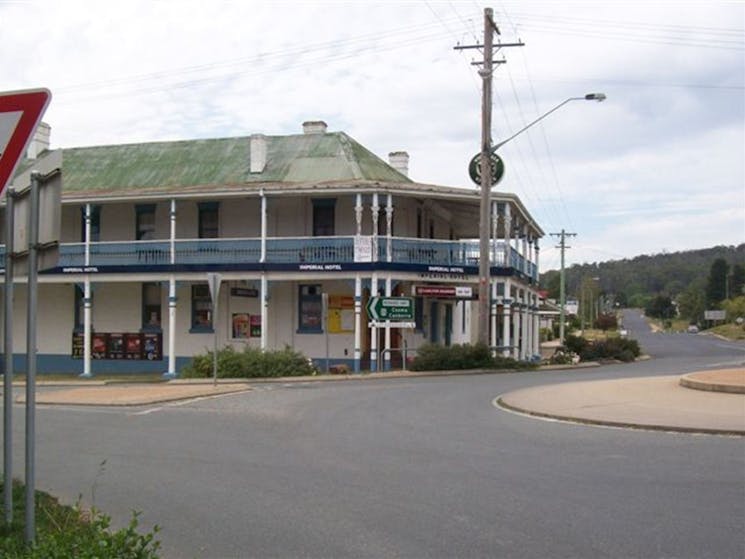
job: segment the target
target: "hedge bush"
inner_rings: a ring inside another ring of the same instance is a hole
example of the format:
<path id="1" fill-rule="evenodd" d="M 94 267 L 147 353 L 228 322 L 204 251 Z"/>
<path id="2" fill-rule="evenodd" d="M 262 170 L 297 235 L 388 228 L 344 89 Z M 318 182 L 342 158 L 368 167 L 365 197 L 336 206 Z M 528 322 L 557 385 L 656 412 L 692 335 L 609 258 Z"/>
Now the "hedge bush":
<path id="1" fill-rule="evenodd" d="M 317 375 L 318 370 L 303 354 L 287 347 L 282 350 L 263 351 L 259 349 L 245 347 L 243 351 L 237 351 L 230 345 L 217 352 L 217 378 L 252 378 Z M 193 357 L 191 363 L 181 370 L 181 376 L 185 378 L 211 378 L 213 374 L 213 351 L 208 352 Z"/>
<path id="2" fill-rule="evenodd" d="M 567 351 L 574 353 L 579 356 L 581 361 L 589 361 L 601 359 L 616 359 L 625 362 L 634 361 L 640 354 L 640 347 L 637 341 L 633 339 L 616 337 L 610 338 L 604 340 L 590 341 L 580 336 L 567 335 L 565 339 L 565 347 Z"/>
<path id="3" fill-rule="evenodd" d="M 531 369 L 536 368 L 534 364 L 519 361 L 499 355 L 492 357 L 490 349 L 482 344 L 473 345 L 469 344 L 446 346 L 435 344 L 426 344 L 417 349 L 417 355 L 409 365 L 409 370 L 416 371 L 451 370 L 482 369 Z"/>

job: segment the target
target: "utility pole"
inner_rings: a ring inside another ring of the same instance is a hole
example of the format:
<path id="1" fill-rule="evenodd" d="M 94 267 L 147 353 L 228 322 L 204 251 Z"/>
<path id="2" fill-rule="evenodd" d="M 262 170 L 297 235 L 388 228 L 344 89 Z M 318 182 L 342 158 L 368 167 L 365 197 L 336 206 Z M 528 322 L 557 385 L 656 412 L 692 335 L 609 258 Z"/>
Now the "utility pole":
<path id="1" fill-rule="evenodd" d="M 576 236 L 576 233 L 567 233 L 563 228 L 560 233 L 551 233 L 551 236 L 555 236 L 560 238 L 559 245 L 555 248 L 560 248 L 561 252 L 560 285 L 560 328 L 559 332 L 560 344 L 563 345 L 565 336 L 565 308 L 566 304 L 565 283 L 565 250 L 570 247 L 566 245 L 566 237 Z"/>
<path id="2" fill-rule="evenodd" d="M 454 50 L 475 49 L 483 48 L 483 61 L 471 63 L 475 65 L 483 65 L 478 74 L 482 77 L 482 112 L 480 170 L 481 178 L 479 225 L 479 236 L 480 242 L 478 300 L 478 344 L 488 345 L 489 335 L 489 322 L 490 272 L 489 249 L 490 215 L 489 211 L 490 193 L 493 183 L 492 167 L 491 163 L 493 154 L 491 142 L 492 93 L 493 57 L 494 46 L 493 41 L 494 33 L 501 35 L 499 30 L 493 19 L 493 10 L 485 7 L 484 12 L 484 45 L 455 46 Z M 511 46 L 524 46 L 521 42 L 512 44 L 498 43 L 497 48 Z M 500 59 L 497 64 L 507 62 Z"/>
<path id="3" fill-rule="evenodd" d="M 491 151 L 492 78 L 493 68 L 493 31 L 499 32 L 493 21 L 493 12 L 491 8 L 484 8 L 484 55 L 483 66 L 479 72 L 483 82 L 482 105 L 481 164 L 481 186 L 479 230 L 480 246 L 478 298 L 479 298 L 478 328 L 478 344 L 488 345 L 488 306 L 490 277 L 489 254 L 489 197 L 492 184 L 492 177 L 490 161 Z"/>

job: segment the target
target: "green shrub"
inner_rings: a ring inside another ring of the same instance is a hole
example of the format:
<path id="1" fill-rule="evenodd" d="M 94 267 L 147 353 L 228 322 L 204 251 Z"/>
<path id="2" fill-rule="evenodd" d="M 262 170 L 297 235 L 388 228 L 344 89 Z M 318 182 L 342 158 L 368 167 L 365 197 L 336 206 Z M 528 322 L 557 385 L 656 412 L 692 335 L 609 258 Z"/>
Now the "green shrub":
<path id="1" fill-rule="evenodd" d="M 572 336 L 568 336 L 566 342 L 567 349 L 579 355 L 582 361 L 589 361 L 607 359 L 617 359 L 626 362 L 632 361 L 640 355 L 640 348 L 638 342 L 634 339 L 615 337 L 603 340 L 589 341 L 583 338 Z"/>
<path id="2" fill-rule="evenodd" d="M 572 334 L 566 334 L 564 341 L 564 346 L 566 350 L 577 355 L 581 355 L 589 343 L 588 340 L 580 336 L 570 335 Z"/>
<path id="3" fill-rule="evenodd" d="M 551 328 L 541 328 L 540 331 L 540 338 L 541 342 L 549 341 L 553 340 L 554 336 L 553 329 Z"/>
<path id="4" fill-rule="evenodd" d="M 216 374 L 220 378 L 253 378 L 315 375 L 318 371 L 311 362 L 302 354 L 288 347 L 281 350 L 264 351 L 246 346 L 243 351 L 237 351 L 230 345 L 218 351 L 217 358 L 218 365 Z M 213 374 L 213 352 L 209 351 L 205 354 L 194 356 L 190 364 L 181 371 L 181 376 L 185 378 L 210 378 Z"/>
<path id="5" fill-rule="evenodd" d="M 501 356 L 492 357 L 490 349 L 482 344 L 473 345 L 469 344 L 446 346 L 435 344 L 425 344 L 417 350 L 416 356 L 409 365 L 409 369 L 414 371 L 485 369 L 525 369 L 534 368 L 534 365 Z"/>

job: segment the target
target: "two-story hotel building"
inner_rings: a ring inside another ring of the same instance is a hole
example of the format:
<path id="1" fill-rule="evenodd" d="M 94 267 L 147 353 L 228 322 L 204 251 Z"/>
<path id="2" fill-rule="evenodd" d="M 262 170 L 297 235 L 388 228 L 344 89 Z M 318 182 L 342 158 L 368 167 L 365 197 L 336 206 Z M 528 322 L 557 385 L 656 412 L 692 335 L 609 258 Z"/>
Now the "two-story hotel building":
<path id="1" fill-rule="evenodd" d="M 220 347 L 295 348 L 322 366 L 345 364 L 355 371 L 396 368 L 423 343 L 470 343 L 476 340 L 479 257 L 479 189 L 417 183 L 408 177 L 408 154 L 394 151 L 385 162 L 345 133 L 328 131 L 324 121 L 304 122 L 302 134 L 279 136 L 257 134 L 241 137 L 50 149 L 44 127 L 17 172 L 17 179 L 53 155 L 60 161 L 62 188 L 60 254 L 57 265 L 40 273 L 38 312 L 39 373 L 163 372 L 174 376 L 192 356 L 212 348 L 214 334 Z M 544 234 L 516 195 L 494 191 L 491 198 L 490 283 L 490 344 L 495 351 L 526 360 L 539 354 L 537 291 L 539 240 Z M 411 296 L 414 300 L 413 327 L 371 326 L 365 307 L 370 296 Z M 25 369 L 25 279 L 15 283 L 14 317 L 15 361 L 17 370 Z M 221 280 L 216 306 L 207 283 L 210 277 Z"/>

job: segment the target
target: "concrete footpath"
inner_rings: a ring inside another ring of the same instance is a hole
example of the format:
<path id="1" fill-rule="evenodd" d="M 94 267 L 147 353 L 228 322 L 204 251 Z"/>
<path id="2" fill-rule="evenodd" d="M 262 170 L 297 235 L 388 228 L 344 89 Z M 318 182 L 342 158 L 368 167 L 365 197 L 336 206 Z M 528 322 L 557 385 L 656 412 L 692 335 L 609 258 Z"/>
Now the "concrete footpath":
<path id="1" fill-rule="evenodd" d="M 495 406 L 523 414 L 566 421 L 619 427 L 745 436 L 745 368 L 707 371 L 680 376 L 670 376 L 576 382 L 545 385 L 503 394 L 494 399 Z M 484 374 L 498 374 L 490 370 L 478 371 L 441 371 L 424 373 L 404 371 L 383 372 L 373 374 L 327 375 L 258 379 L 219 380 L 216 386 L 212 380 L 177 379 L 168 382 L 128 383 L 95 381 L 40 382 L 35 399 L 40 405 L 139 406 L 218 396 L 251 390 L 251 385 L 271 383 L 297 383 L 343 381 L 373 381 L 381 379 Z M 549 369 L 572 369 L 583 368 L 577 366 L 556 366 Z M 15 400 L 22 403 L 26 398 L 22 392 Z"/>

